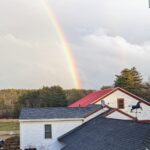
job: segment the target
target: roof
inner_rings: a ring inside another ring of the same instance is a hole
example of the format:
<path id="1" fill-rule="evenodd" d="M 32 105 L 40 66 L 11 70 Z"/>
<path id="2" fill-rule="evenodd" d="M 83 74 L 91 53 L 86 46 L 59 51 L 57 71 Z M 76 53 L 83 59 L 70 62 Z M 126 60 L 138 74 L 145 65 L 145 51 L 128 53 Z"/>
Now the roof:
<path id="1" fill-rule="evenodd" d="M 92 103 L 94 101 L 98 99 L 100 99 L 104 96 L 111 92 L 113 89 L 104 89 L 106 90 L 102 90 L 91 93 L 81 99 L 70 105 L 68 106 L 71 107 L 85 107 Z"/>
<path id="2" fill-rule="evenodd" d="M 56 107 L 42 108 L 23 108 L 20 114 L 20 119 L 22 120 L 39 119 L 56 119 L 73 118 L 84 118 L 89 115 L 97 111 L 103 107 L 100 105 L 90 105 L 89 107 L 81 108 L 77 107 L 79 108 L 60 107 Z"/>
<path id="3" fill-rule="evenodd" d="M 131 121 L 125 121 L 121 120 L 109 119 L 102 118 L 99 116 L 78 127 L 67 134 L 62 136 L 58 139 L 58 140 L 66 145 L 61 149 L 64 150 L 115 150 L 145 150 L 150 148 L 150 124 L 139 123 Z"/>
<path id="4" fill-rule="evenodd" d="M 118 90 L 123 92 L 128 95 L 136 99 L 137 100 L 142 102 L 150 106 L 150 103 L 139 97 L 119 87 L 114 88 L 106 89 L 98 91 L 91 93 L 88 95 L 79 100 L 74 103 L 68 106 L 71 107 L 85 107 L 89 105 L 89 104 L 93 104 L 99 101 L 113 93 Z"/>

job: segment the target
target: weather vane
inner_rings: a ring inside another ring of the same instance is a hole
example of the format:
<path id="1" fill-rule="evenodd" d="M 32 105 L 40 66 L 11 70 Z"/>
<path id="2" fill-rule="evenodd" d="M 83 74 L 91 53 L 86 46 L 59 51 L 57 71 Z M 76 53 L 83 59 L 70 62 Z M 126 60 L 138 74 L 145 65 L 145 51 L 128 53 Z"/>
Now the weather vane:
<path id="1" fill-rule="evenodd" d="M 141 102 L 139 102 L 135 105 L 128 106 L 131 107 L 131 114 L 132 112 L 134 113 L 135 113 L 136 117 L 135 115 L 137 121 L 138 119 L 138 113 L 141 113 L 141 111 L 138 111 L 138 109 L 144 110 L 143 109 L 141 106 Z M 134 109 L 135 110 L 137 111 L 135 111 L 133 112 Z"/>

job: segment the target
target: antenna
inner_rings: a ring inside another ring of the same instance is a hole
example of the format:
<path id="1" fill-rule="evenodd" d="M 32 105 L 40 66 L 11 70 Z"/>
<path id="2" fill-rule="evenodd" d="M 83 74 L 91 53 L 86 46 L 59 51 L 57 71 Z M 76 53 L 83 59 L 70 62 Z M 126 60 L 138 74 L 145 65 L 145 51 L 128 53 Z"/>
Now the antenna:
<path id="1" fill-rule="evenodd" d="M 101 104 L 103 108 L 105 105 L 106 105 L 104 100 L 101 100 Z"/>

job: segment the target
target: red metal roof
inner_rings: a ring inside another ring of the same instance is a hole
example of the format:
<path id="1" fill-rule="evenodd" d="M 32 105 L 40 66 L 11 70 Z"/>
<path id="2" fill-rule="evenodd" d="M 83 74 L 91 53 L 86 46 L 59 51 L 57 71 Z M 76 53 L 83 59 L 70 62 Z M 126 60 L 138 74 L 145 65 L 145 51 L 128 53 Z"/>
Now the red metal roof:
<path id="1" fill-rule="evenodd" d="M 100 100 L 101 100 L 105 97 L 109 95 L 118 90 L 125 93 L 126 94 L 136 99 L 137 100 L 142 102 L 149 106 L 150 106 L 150 103 L 147 101 L 146 101 L 143 99 L 125 90 L 119 87 L 115 87 L 117 88 L 113 88 L 97 91 L 92 93 L 86 96 L 81 99 L 70 105 L 68 106 L 71 107 L 85 107 L 91 104 L 94 104 Z"/>
<path id="2" fill-rule="evenodd" d="M 106 89 L 98 91 L 91 93 L 88 95 L 79 100 L 74 103 L 68 106 L 71 107 L 85 107 L 89 105 L 90 104 L 91 104 L 97 100 L 102 98 L 113 91 L 115 89 L 113 88 L 109 89 Z"/>

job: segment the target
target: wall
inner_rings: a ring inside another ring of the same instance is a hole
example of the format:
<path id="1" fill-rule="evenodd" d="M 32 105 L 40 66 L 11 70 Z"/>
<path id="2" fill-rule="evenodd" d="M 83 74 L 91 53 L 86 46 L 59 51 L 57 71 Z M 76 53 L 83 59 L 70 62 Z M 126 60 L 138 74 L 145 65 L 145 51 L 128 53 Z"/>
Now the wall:
<path id="1" fill-rule="evenodd" d="M 102 113 L 108 110 L 108 108 L 105 108 L 101 109 L 83 119 L 79 119 L 65 120 L 59 120 L 55 119 L 47 121 L 45 120 L 41 121 L 43 120 L 35 121 L 37 120 L 23 121 L 20 120 L 20 141 L 21 149 L 32 147 L 35 147 L 39 149 L 37 150 L 60 150 L 63 146 L 57 140 L 57 138 L 75 128 L 88 121 Z M 52 126 L 52 139 L 45 139 L 44 136 L 44 125 L 47 124 L 51 124 Z"/>
<path id="2" fill-rule="evenodd" d="M 66 133 L 76 127 L 82 124 L 82 120 L 68 121 L 68 120 L 66 121 L 49 121 L 45 122 L 39 121 L 40 122 L 33 121 L 35 122 L 20 121 L 20 145 L 21 149 L 32 147 L 36 147 L 39 150 L 60 150 L 60 149 L 62 146 L 57 140 L 58 137 Z M 44 130 L 44 125 L 47 124 L 51 124 L 52 126 L 52 139 L 45 139 L 44 136 L 45 131 Z"/>
<path id="3" fill-rule="evenodd" d="M 94 118 L 108 110 L 110 108 L 104 107 L 106 108 L 103 108 L 92 114 L 84 119 L 84 122 L 86 122 Z"/>
<path id="4" fill-rule="evenodd" d="M 124 120 L 132 120 L 132 119 L 125 115 L 117 111 L 116 111 L 112 113 L 105 118 L 112 118 Z"/>
<path id="5" fill-rule="evenodd" d="M 117 108 L 117 99 L 120 98 L 124 98 L 125 104 L 125 109 L 120 109 L 124 112 L 134 117 L 136 117 L 140 120 L 150 120 L 150 106 L 147 105 L 143 103 L 141 103 L 141 107 L 143 108 L 143 111 L 140 109 L 139 108 L 137 112 L 139 113 L 135 113 L 136 111 L 135 109 L 132 113 L 131 111 L 131 107 L 132 105 L 136 105 L 138 101 L 139 100 L 137 100 L 134 98 L 130 96 L 119 90 L 118 90 L 108 96 L 104 98 L 104 100 L 108 106 L 115 108 Z M 97 101 L 97 104 L 101 104 L 100 100 L 98 103 Z"/>

